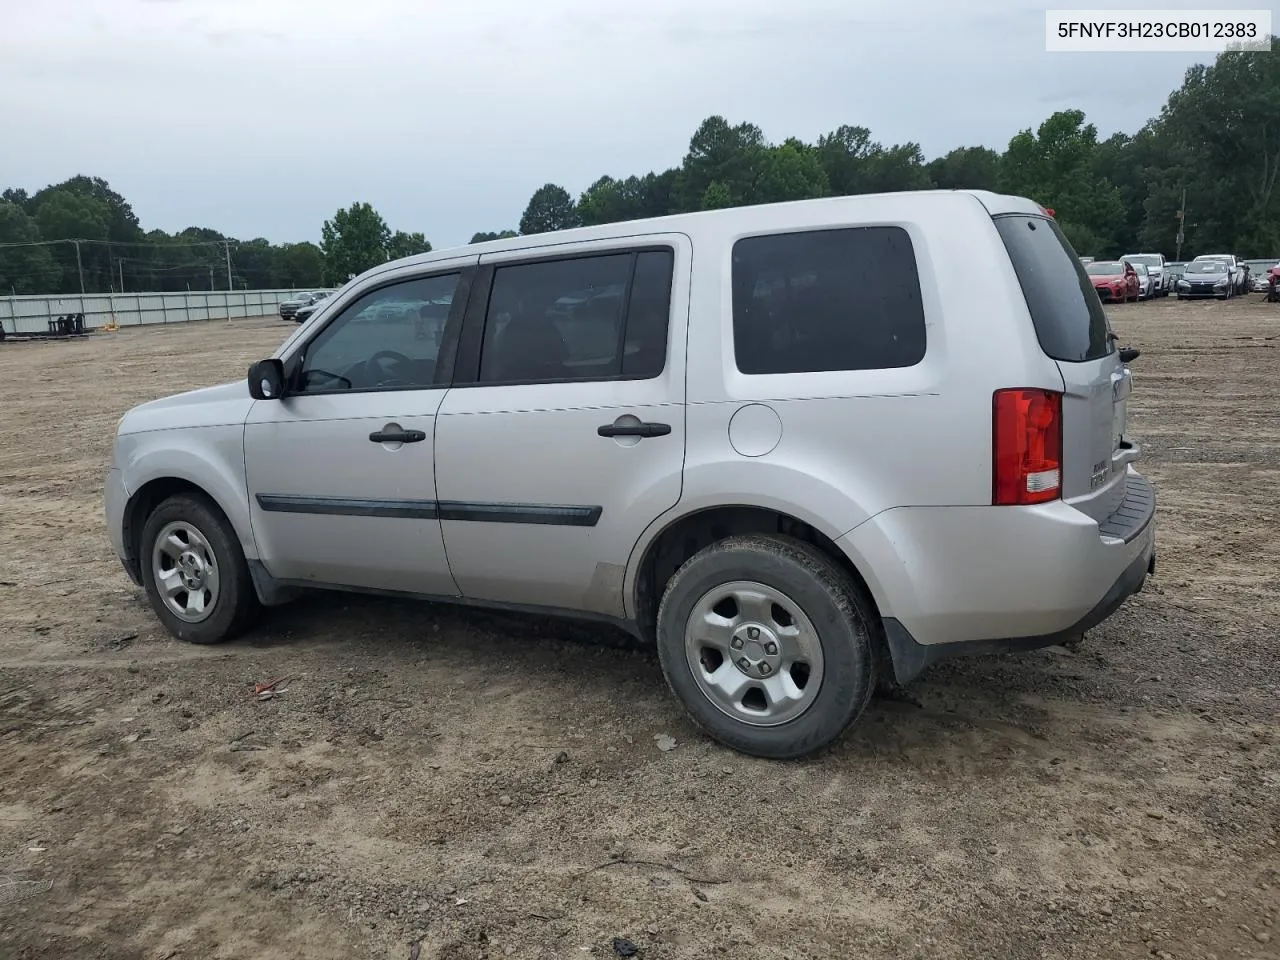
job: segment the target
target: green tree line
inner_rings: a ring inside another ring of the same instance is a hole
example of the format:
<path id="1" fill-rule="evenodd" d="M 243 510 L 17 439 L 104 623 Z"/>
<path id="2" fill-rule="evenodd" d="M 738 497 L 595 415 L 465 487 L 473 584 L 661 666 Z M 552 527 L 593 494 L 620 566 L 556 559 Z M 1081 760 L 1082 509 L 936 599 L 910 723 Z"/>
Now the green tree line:
<path id="1" fill-rule="evenodd" d="M 392 231 L 370 204 L 357 202 L 323 224 L 321 245 L 308 242 L 274 244 L 263 238 L 238 240 L 206 227 L 189 227 L 173 235 L 161 230 L 143 231 L 128 201 L 99 177 L 77 176 L 31 195 L 17 187 L 0 192 L 0 295 L 63 293 L 87 292 L 155 291 L 296 288 L 336 285 L 378 263 L 432 249 L 422 232 Z"/>
<path id="2" fill-rule="evenodd" d="M 576 198 L 562 186 L 548 182 L 533 194 L 515 230 L 475 233 L 471 243 L 573 227 L 741 205 L 851 194 L 936 188 L 986 189 L 1027 196 L 1051 208 L 1079 253 L 1103 257 L 1139 250 L 1177 254 L 1179 225 L 1184 224 L 1183 256 L 1212 250 L 1252 257 L 1280 256 L 1280 53 L 1223 53 L 1211 65 L 1192 66 L 1157 115 L 1134 134 L 1118 133 L 1103 140 L 1080 110 L 1063 110 L 1014 136 L 1002 152 L 982 146 L 962 146 L 928 161 L 917 143 L 882 145 L 865 126 L 843 125 L 809 143 L 793 137 L 772 144 L 757 125 L 710 116 L 699 125 L 679 166 L 658 172 L 600 177 Z M 267 288 L 336 285 L 380 262 L 432 249 L 423 232 L 392 231 L 374 207 L 358 201 L 323 224 L 321 243 L 273 244 L 262 238 L 236 240 L 204 226 L 173 233 L 143 230 L 129 203 L 102 178 L 78 176 L 30 194 L 17 187 L 0 192 L 0 293 L 74 293 L 118 290 L 227 289 L 229 258 L 232 287 Z"/>
<path id="3" fill-rule="evenodd" d="M 1134 134 L 1118 133 L 1100 141 L 1096 128 L 1079 109 L 1055 112 L 1035 129 L 1024 129 L 1012 138 L 1003 153 L 981 146 L 962 146 L 928 161 L 917 143 L 882 145 L 866 127 L 843 125 L 809 143 L 793 138 L 771 144 L 756 125 L 713 116 L 701 122 L 679 167 L 619 178 L 603 175 L 575 199 L 560 185 L 549 183 L 535 191 L 518 225 L 522 234 L 731 206 L 863 193 L 938 188 L 986 189 L 1029 197 L 1051 209 L 1079 253 L 1103 257 L 1141 250 L 1177 254 L 1179 223 L 1186 223 L 1180 253 L 1233 252 L 1246 257 L 1280 256 L 1280 53 L 1223 53 L 1211 65 L 1192 66 L 1157 115 Z M 473 242 L 496 236 L 478 233 Z"/>

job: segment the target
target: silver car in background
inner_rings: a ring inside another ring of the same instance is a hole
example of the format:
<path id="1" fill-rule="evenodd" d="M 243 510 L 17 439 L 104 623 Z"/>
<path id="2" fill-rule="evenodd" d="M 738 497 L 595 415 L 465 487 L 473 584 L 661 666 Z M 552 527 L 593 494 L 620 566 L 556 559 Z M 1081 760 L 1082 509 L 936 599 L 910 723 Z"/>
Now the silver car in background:
<path id="1" fill-rule="evenodd" d="M 1267 292 L 1269 288 L 1269 273 L 1273 267 L 1280 264 L 1280 259 L 1274 258 L 1244 261 L 1248 271 L 1249 288 L 1251 292 Z"/>
<path id="2" fill-rule="evenodd" d="M 1138 277 L 1139 283 L 1139 300 L 1148 300 L 1158 295 L 1158 278 L 1151 273 L 1144 263 L 1131 263 Z"/>
<path id="3" fill-rule="evenodd" d="M 1136 266 L 1140 264 L 1144 265 L 1151 277 L 1150 290 L 1146 293 L 1146 297 L 1167 295 L 1173 288 L 1174 278 L 1172 272 L 1168 270 L 1164 256 L 1158 253 L 1125 254 L 1120 259 Z"/>

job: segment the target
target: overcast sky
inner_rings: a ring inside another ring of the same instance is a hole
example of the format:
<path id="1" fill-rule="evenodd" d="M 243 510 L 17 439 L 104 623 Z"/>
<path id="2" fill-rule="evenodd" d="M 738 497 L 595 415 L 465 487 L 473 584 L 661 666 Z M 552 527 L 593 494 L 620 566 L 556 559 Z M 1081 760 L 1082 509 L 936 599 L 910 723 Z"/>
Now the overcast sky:
<path id="1" fill-rule="evenodd" d="M 1060 109 L 1079 107 L 1105 136 L 1135 130 L 1158 111 L 1189 65 L 1212 54 L 1046 54 L 1044 9 L 1091 5 L 999 0 L 968 8 L 954 0 L 649 0 L 641 4 L 611 0 L 43 0 L 0 0 L 0 185 L 35 189 L 79 173 L 104 177 L 131 202 L 145 229 L 206 226 L 243 239 L 318 240 L 322 220 L 357 199 L 373 203 L 393 229 L 420 230 L 438 247 L 466 242 L 474 231 L 514 228 L 533 189 L 552 180 L 576 195 L 602 174 L 622 176 L 678 165 L 697 124 L 710 113 L 757 123 L 773 142 L 793 135 L 809 141 L 843 123 L 867 126 L 881 143 L 918 141 L 929 159 L 962 144 L 1004 148 L 1010 137 Z M 1268 5 L 1134 0 L 1127 6 L 1213 8 Z"/>

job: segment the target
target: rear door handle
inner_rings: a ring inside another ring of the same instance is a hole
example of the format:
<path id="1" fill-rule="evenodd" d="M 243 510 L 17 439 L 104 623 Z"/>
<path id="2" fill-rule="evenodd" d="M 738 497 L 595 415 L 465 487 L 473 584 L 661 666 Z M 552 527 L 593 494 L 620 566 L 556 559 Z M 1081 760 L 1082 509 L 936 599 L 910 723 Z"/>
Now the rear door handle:
<path id="1" fill-rule="evenodd" d="M 597 430 L 598 435 L 602 437 L 619 437 L 623 436 L 648 437 L 654 437 L 667 435 L 671 433 L 671 426 L 665 423 L 651 422 L 642 422 L 631 424 L 621 424 L 613 423 L 600 426 Z"/>
<path id="2" fill-rule="evenodd" d="M 389 423 L 380 430 L 369 434 L 369 440 L 378 443 L 412 443 L 424 441 L 426 437 L 426 432 L 418 430 L 405 430 L 395 423 Z"/>

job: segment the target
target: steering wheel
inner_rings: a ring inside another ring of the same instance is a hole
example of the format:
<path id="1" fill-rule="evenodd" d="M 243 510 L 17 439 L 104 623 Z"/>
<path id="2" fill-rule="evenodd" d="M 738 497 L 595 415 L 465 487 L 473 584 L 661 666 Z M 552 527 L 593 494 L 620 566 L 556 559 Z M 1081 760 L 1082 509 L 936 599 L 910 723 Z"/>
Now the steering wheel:
<path id="1" fill-rule="evenodd" d="M 377 386 L 396 386 L 407 385 L 408 381 L 395 377 L 385 377 L 388 372 L 381 362 L 383 360 L 392 360 L 398 365 L 410 365 L 414 362 L 407 356 L 394 350 L 380 350 L 373 354 L 366 362 L 366 372 L 373 377 L 381 375 L 386 378 L 375 381 Z"/>

